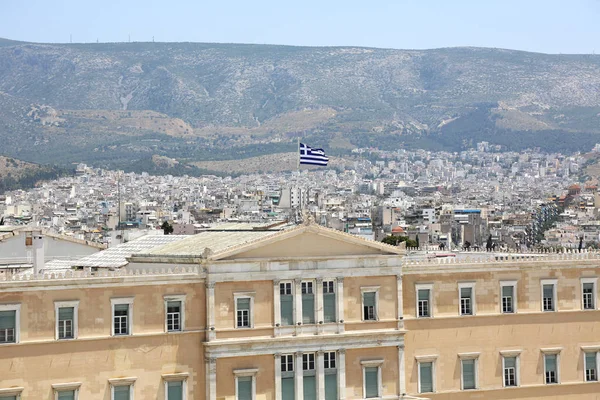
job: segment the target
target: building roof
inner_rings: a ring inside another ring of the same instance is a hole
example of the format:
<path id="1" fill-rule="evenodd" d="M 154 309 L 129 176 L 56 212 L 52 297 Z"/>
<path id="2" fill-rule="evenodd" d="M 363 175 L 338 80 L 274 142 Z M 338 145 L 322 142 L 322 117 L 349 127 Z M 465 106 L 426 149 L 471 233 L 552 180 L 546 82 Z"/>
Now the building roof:
<path id="1" fill-rule="evenodd" d="M 72 266 L 85 267 L 118 268 L 128 264 L 127 258 L 134 254 L 139 253 L 174 242 L 182 241 L 190 237 L 181 235 L 147 235 L 131 241 L 82 258 L 76 261 L 71 262 Z"/>

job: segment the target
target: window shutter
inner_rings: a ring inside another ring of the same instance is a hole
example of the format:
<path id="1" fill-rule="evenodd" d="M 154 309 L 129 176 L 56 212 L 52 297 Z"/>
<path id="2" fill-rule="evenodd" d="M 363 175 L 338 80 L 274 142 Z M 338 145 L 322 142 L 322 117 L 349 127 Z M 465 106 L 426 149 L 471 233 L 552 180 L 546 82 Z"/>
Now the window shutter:
<path id="1" fill-rule="evenodd" d="M 432 366 L 432 362 L 428 362 L 419 364 L 420 372 L 421 388 L 420 393 L 426 393 L 433 392 Z"/>
<path id="2" fill-rule="evenodd" d="M 72 307 L 61 307 L 63 308 L 59 308 L 59 320 L 73 320 L 74 314 L 74 308 Z"/>
<path id="3" fill-rule="evenodd" d="M 304 376 L 303 379 L 303 395 L 304 400 L 316 400 L 316 377 L 314 376 Z"/>
<path id="4" fill-rule="evenodd" d="M 16 321 L 16 311 L 12 310 L 10 311 L 0 311 L 0 329 L 15 329 Z"/>
<path id="5" fill-rule="evenodd" d="M 250 298 L 238 298 L 237 301 L 237 309 L 240 310 L 250 310 Z"/>
<path id="6" fill-rule="evenodd" d="M 543 297 L 546 298 L 553 298 L 553 285 L 543 285 Z"/>
<path id="7" fill-rule="evenodd" d="M 128 312 L 129 308 L 129 304 L 115 304 L 114 308 L 115 312 L 119 311 L 123 311 Z"/>
<path id="8" fill-rule="evenodd" d="M 74 400 L 74 391 L 72 390 L 70 391 L 62 391 L 58 392 L 58 400 Z"/>
<path id="9" fill-rule="evenodd" d="M 516 368 L 516 358 L 514 357 L 507 357 L 505 358 L 504 359 L 504 367 L 507 368 Z"/>
<path id="10" fill-rule="evenodd" d="M 585 353 L 585 368 L 588 369 L 596 369 L 596 353 Z"/>
<path id="11" fill-rule="evenodd" d="M 323 296 L 324 304 L 324 322 L 336 322 L 336 299 L 335 294 L 331 294 L 326 294 Z"/>
<path id="12" fill-rule="evenodd" d="M 418 292 L 418 300 L 429 300 L 430 292 L 430 290 L 428 289 L 420 289 Z"/>
<path id="13" fill-rule="evenodd" d="M 181 301 L 168 301 L 167 304 L 167 312 L 180 312 L 181 308 Z"/>
<path id="14" fill-rule="evenodd" d="M 282 381 L 281 389 L 282 391 L 282 395 L 281 400 L 295 400 L 295 393 L 294 378 L 292 377 L 290 378 L 283 378 Z"/>
<path id="15" fill-rule="evenodd" d="M 252 377 L 238 377 L 237 382 L 237 400 L 252 400 Z"/>
<path id="16" fill-rule="evenodd" d="M 363 300 L 364 306 L 370 306 L 375 307 L 375 301 L 376 293 L 374 292 L 365 292 L 363 295 Z"/>
<path id="17" fill-rule="evenodd" d="M 293 320 L 293 296 L 287 295 L 282 295 L 280 299 L 281 323 L 283 325 L 293 325 L 294 321 Z"/>
<path id="18" fill-rule="evenodd" d="M 0 398 L 2 400 L 17 400 L 17 397 L 15 396 L 7 396 L 9 397 L 4 397 Z"/>
<path id="19" fill-rule="evenodd" d="M 502 296 L 505 297 L 512 297 L 513 295 L 513 286 L 502 286 Z"/>
<path id="20" fill-rule="evenodd" d="M 129 400 L 130 398 L 130 386 L 116 386 L 113 388 L 114 392 L 114 400 Z"/>
<path id="21" fill-rule="evenodd" d="M 475 380 L 475 360 L 462 360 L 463 376 L 463 389 L 476 389 Z"/>
<path id="22" fill-rule="evenodd" d="M 365 398 L 372 398 L 379 397 L 378 384 L 378 367 L 369 367 L 365 369 Z"/>
<path id="23" fill-rule="evenodd" d="M 471 296 L 472 288 L 461 288 L 461 298 L 470 298 Z"/>
<path id="24" fill-rule="evenodd" d="M 546 354 L 545 357 L 546 371 L 556 371 L 556 355 L 552 354 Z"/>
<path id="25" fill-rule="evenodd" d="M 337 374 L 326 374 L 325 377 L 325 400 L 336 400 L 338 399 L 337 390 Z"/>
<path id="26" fill-rule="evenodd" d="M 302 297 L 302 322 L 306 324 L 310 324 L 315 322 L 315 314 L 314 295 L 310 294 L 303 294 Z"/>

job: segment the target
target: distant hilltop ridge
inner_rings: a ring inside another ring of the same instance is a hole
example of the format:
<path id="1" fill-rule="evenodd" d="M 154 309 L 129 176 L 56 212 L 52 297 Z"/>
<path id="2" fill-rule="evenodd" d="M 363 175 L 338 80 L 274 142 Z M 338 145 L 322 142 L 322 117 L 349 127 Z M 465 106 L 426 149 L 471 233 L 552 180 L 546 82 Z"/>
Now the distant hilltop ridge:
<path id="1" fill-rule="evenodd" d="M 61 163 L 82 161 L 94 164 L 113 157 L 131 160 L 155 155 L 201 161 L 209 156 L 202 149 L 231 152 L 242 158 L 247 151 L 232 151 L 243 146 L 259 146 L 265 152 L 294 150 L 280 147 L 294 135 L 313 136 L 328 144 L 343 143 L 339 149 L 372 146 L 460 150 L 483 140 L 515 149 L 540 146 L 543 150 L 590 150 L 600 134 L 600 55 L 552 55 L 500 49 L 478 48 L 448 48 L 429 50 L 403 50 L 356 47 L 300 47 L 279 45 L 135 42 L 131 43 L 37 44 L 0 39 L 0 136 L 5 154 L 31 161 Z"/>

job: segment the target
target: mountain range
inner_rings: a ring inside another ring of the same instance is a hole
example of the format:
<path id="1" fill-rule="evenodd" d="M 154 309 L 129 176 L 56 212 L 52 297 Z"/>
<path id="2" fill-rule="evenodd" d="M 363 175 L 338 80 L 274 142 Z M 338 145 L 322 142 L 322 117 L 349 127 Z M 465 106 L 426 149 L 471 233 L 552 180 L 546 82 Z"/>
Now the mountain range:
<path id="1" fill-rule="evenodd" d="M 303 47 L 239 44 L 175 43 L 36 44 L 0 39 L 0 154 L 36 162 L 62 164 L 82 162 L 100 166 L 127 168 L 151 160 L 151 156 L 172 157 L 184 163 L 233 159 L 294 151 L 295 137 L 300 136 L 341 156 L 354 147 L 411 148 L 457 151 L 484 140 L 515 150 L 536 147 L 549 151 L 589 150 L 600 137 L 600 55 L 553 55 L 489 48 L 451 48 L 428 50 L 403 50 L 349 47 Z"/>

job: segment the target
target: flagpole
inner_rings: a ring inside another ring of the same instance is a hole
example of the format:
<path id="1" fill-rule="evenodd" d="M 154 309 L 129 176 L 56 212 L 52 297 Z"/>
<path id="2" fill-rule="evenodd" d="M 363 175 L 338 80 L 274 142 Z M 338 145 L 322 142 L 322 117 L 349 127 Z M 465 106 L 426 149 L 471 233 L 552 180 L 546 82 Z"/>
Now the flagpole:
<path id="1" fill-rule="evenodd" d="M 300 139 L 301 138 L 297 137 L 297 168 L 298 172 L 300 168 Z"/>

